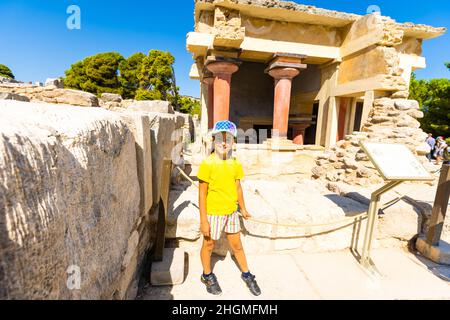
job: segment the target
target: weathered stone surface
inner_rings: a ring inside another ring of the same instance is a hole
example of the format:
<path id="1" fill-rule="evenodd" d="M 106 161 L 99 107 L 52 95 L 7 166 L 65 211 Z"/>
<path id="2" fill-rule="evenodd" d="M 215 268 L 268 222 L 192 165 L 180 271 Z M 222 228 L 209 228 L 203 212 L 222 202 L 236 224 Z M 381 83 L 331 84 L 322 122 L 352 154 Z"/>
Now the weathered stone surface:
<path id="1" fill-rule="evenodd" d="M 199 239 L 201 235 L 200 230 L 200 223 L 198 203 L 195 199 L 198 199 L 198 190 L 195 186 L 191 186 L 186 189 L 178 190 L 171 190 L 169 197 L 169 209 L 166 233 L 166 238 L 171 239 L 180 238 L 190 240 L 195 240 Z"/>
<path id="2" fill-rule="evenodd" d="M 352 169 L 354 170 L 358 169 L 359 165 L 358 164 L 355 160 L 352 159 L 347 157 L 348 158 L 344 158 L 344 163 L 346 168 Z"/>
<path id="3" fill-rule="evenodd" d="M 159 262 L 152 262 L 151 276 L 150 283 L 153 285 L 177 285 L 183 283 L 184 279 L 185 261 L 185 253 L 182 249 L 176 248 L 165 248 L 163 255 L 163 261 Z"/>
<path id="4" fill-rule="evenodd" d="M 407 114 L 412 117 L 416 119 L 420 119 L 424 117 L 424 113 L 422 111 L 416 110 L 412 110 L 407 113 Z"/>
<path id="5" fill-rule="evenodd" d="M 324 174 L 325 176 L 326 171 L 323 166 L 317 166 L 312 169 L 312 174 L 314 178 L 318 178 L 323 176 Z"/>
<path id="6" fill-rule="evenodd" d="M 290 183 L 262 180 L 244 180 L 242 184 L 244 191 L 247 208 L 255 219 L 275 224 L 268 224 L 250 220 L 241 220 L 243 228 L 242 241 L 247 253 L 258 253 L 299 248 L 306 251 L 315 252 L 344 249 L 350 247 L 354 228 L 345 228 L 332 233 L 322 233 L 323 231 L 333 229 L 337 226 L 325 226 L 300 228 L 290 227 L 288 225 L 319 225 L 339 221 L 365 211 L 368 207 L 353 200 L 332 194 L 319 183 L 308 180 Z M 174 204 L 173 209 L 176 213 L 169 213 L 170 229 L 166 234 L 167 236 L 194 240 L 200 238 L 199 225 L 198 196 L 198 189 L 191 185 L 184 193 L 171 191 L 171 200 Z M 224 256 L 230 250 L 224 236 L 216 245 L 214 252 Z M 172 221 L 177 216 L 176 230 Z"/>
<path id="7" fill-rule="evenodd" d="M 62 89 L 64 86 L 62 81 L 60 80 L 62 79 L 54 78 L 47 78 L 45 82 L 45 87 L 52 86 L 56 88 Z"/>
<path id="8" fill-rule="evenodd" d="M 121 95 L 117 94 L 109 93 L 102 93 L 101 98 L 103 100 L 107 102 L 116 102 L 120 103 L 122 100 L 122 99 Z"/>
<path id="9" fill-rule="evenodd" d="M 415 150 L 415 151 L 418 155 L 423 156 L 427 155 L 431 151 L 431 147 L 426 143 L 422 143 L 422 144 L 416 147 Z"/>
<path id="10" fill-rule="evenodd" d="M 149 112 L 147 114 L 150 120 L 152 152 L 152 167 L 153 175 L 152 179 L 153 183 L 153 202 L 154 204 L 158 203 L 160 196 L 160 183 L 164 158 L 171 159 L 174 164 L 181 164 L 182 161 L 180 155 L 183 148 L 183 132 L 184 118 L 180 116 L 172 115 L 165 113 L 159 113 Z"/>
<path id="11" fill-rule="evenodd" d="M 409 96 L 409 91 L 405 90 L 406 91 L 398 91 L 393 94 L 392 94 L 391 98 L 394 99 L 407 99 Z"/>
<path id="12" fill-rule="evenodd" d="M 66 89 L 59 89 L 61 94 L 56 97 L 56 102 L 62 104 L 66 104 L 80 106 L 96 107 L 99 106 L 98 102 L 98 98 L 94 95 L 90 93 L 76 90 Z"/>
<path id="13" fill-rule="evenodd" d="M 6 77 L 4 77 L 0 76 L 0 83 L 3 83 L 14 84 L 19 82 L 17 80 Z"/>
<path id="14" fill-rule="evenodd" d="M 30 101 L 28 97 L 13 93 L 4 93 L 0 92 L 0 100 L 14 100 L 19 101 L 28 102 Z"/>
<path id="15" fill-rule="evenodd" d="M 419 103 L 415 100 L 398 99 L 393 101 L 396 108 L 397 109 L 403 111 L 412 109 L 416 109 L 418 110 L 420 108 Z"/>
<path id="16" fill-rule="evenodd" d="M 128 109 L 135 111 L 155 112 L 162 113 L 167 113 L 174 114 L 174 111 L 172 105 L 167 101 L 153 100 L 151 101 L 133 101 L 129 107 L 128 105 Z"/>
<path id="17" fill-rule="evenodd" d="M 0 245 L 0 268 L 2 272 L 0 279 L 0 298 L 6 299 L 111 299 L 118 289 L 122 267 L 130 242 L 134 248 L 136 235 L 132 230 L 139 215 L 139 189 L 136 166 L 135 145 L 132 134 L 118 115 L 103 109 L 28 103 L 12 101 L 0 101 Z M 81 273 L 80 290 L 69 290 L 67 283 L 71 284 L 71 266 L 76 266 Z M 125 280 L 123 287 L 129 287 Z"/>

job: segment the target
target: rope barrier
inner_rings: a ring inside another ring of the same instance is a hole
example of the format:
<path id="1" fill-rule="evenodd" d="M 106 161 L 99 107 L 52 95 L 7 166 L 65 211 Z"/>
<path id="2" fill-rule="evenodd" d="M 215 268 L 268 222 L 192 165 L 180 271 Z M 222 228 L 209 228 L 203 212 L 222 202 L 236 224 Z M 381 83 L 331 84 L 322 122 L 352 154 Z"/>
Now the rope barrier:
<path id="1" fill-rule="evenodd" d="M 330 226 L 332 225 L 349 224 L 349 226 L 357 223 L 359 219 L 367 218 L 368 214 L 367 213 L 363 213 L 355 216 L 335 221 L 327 223 L 315 224 L 285 224 L 275 223 L 267 221 L 256 219 L 252 217 L 247 220 L 257 223 L 275 226 L 279 227 L 294 228 L 310 228 Z M 179 166 L 175 166 L 182 175 L 197 188 L 199 188 L 198 184 L 189 177 Z M 243 214 L 239 213 L 241 216 Z"/>

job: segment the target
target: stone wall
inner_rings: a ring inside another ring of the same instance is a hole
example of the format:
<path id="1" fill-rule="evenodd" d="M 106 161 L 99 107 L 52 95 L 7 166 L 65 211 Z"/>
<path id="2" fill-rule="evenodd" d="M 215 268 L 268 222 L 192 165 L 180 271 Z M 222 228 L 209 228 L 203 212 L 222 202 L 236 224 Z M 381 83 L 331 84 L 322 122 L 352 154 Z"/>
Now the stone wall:
<path id="1" fill-rule="evenodd" d="M 364 185 L 381 183 L 383 180 L 359 145 L 361 141 L 398 143 L 406 145 L 424 164 L 428 163 L 425 155 L 429 152 L 429 148 L 425 142 L 426 134 L 420 128 L 420 123 L 416 120 L 423 117 L 423 113 L 419 109 L 419 105 L 417 101 L 398 98 L 396 93 L 393 96 L 380 98 L 374 100 L 373 106 L 367 122 L 363 126 L 361 132 L 355 132 L 345 137 L 345 140 L 339 141 L 336 145 L 327 152 L 317 158 L 317 166 L 312 170 L 314 178 L 334 182 L 344 182 L 350 184 Z"/>
<path id="2" fill-rule="evenodd" d="M 158 173 L 159 159 L 171 156 L 170 139 L 174 131 L 182 128 L 184 121 L 183 117 L 168 114 L 131 111 L 114 112 L 100 108 L 85 108 L 61 104 L 34 103 L 0 100 L 0 299 L 133 299 L 137 292 L 138 282 L 155 235 L 155 224 L 150 218 L 156 209 L 153 199 L 159 191 Z M 76 288 L 76 271 L 80 272 L 80 289 Z"/>

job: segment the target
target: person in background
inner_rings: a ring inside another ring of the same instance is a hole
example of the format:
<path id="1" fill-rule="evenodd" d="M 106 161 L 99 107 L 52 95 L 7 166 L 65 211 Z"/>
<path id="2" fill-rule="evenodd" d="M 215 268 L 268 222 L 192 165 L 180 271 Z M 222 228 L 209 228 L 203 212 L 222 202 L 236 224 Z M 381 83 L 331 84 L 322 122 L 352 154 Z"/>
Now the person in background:
<path id="1" fill-rule="evenodd" d="M 436 157 L 436 165 L 439 165 L 444 159 L 444 151 L 446 151 L 448 147 L 443 137 L 438 137 L 436 141 L 435 155 Z"/>
<path id="2" fill-rule="evenodd" d="M 427 138 L 425 142 L 431 147 L 430 151 L 426 156 L 431 163 L 433 155 L 436 143 L 436 141 L 433 137 L 432 133 L 429 133 Z"/>

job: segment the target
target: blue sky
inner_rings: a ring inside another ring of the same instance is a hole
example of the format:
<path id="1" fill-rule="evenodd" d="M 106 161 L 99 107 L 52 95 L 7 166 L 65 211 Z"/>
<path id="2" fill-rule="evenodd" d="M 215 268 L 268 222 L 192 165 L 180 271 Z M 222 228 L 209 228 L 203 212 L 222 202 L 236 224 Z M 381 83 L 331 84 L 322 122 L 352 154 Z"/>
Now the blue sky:
<path id="1" fill-rule="evenodd" d="M 140 51 L 146 53 L 151 49 L 168 50 L 176 57 L 175 67 L 178 85 L 182 94 L 199 96 L 199 82 L 190 80 L 188 75 L 192 60 L 191 55 L 185 49 L 186 34 L 193 30 L 193 20 L 194 0 L 149 0 L 145 1 L 67 0 L 0 0 L 0 63 L 8 65 L 13 71 L 17 79 L 24 81 L 45 81 L 46 78 L 62 76 L 71 64 L 87 56 L 101 52 L 117 51 L 126 57 L 133 53 Z M 390 0 L 354 1 L 297 0 L 294 2 L 330 9 L 360 14 L 365 14 L 370 5 L 377 5 L 383 14 L 402 22 L 408 21 L 450 28 L 450 0 L 425 1 L 413 0 Z M 450 31 L 445 35 L 436 39 L 426 41 L 424 45 L 424 55 L 427 59 L 428 68 L 417 72 L 418 78 L 450 77 L 450 72 L 442 65 L 446 61 L 450 61 Z M 81 30 L 69 30 L 66 26 L 66 21 L 69 16 L 66 12 L 67 7 L 74 4 L 81 8 Z"/>

